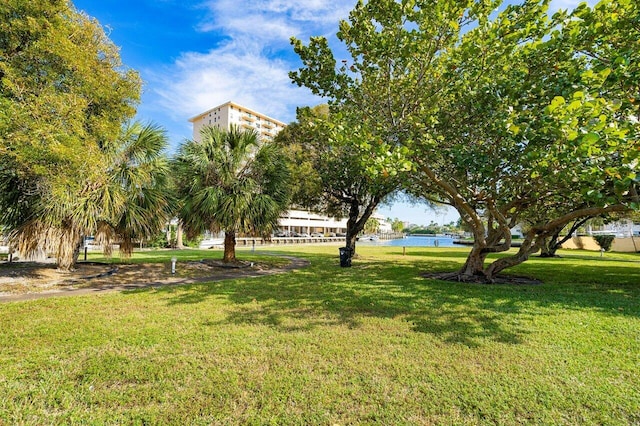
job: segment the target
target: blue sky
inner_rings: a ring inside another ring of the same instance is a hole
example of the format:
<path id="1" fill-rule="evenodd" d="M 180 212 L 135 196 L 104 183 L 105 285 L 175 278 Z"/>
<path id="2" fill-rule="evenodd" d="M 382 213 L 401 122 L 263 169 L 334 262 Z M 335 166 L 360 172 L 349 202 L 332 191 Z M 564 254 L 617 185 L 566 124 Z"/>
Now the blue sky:
<path id="1" fill-rule="evenodd" d="M 334 41 L 340 19 L 346 18 L 355 0 L 121 0 L 72 0 L 75 6 L 100 22 L 113 42 L 119 47 L 123 64 L 139 72 L 144 82 L 142 101 L 138 108 L 138 119 L 152 121 L 166 128 L 173 148 L 192 135 L 188 118 L 230 100 L 285 122 L 294 121 L 296 107 L 321 103 L 321 99 L 313 96 L 307 89 L 297 87 L 290 82 L 287 73 L 301 66 L 289 43 L 289 37 L 294 36 L 306 42 L 310 36 L 323 35 Z M 428 207 L 397 202 L 379 209 L 380 214 L 418 224 L 458 220 L 456 211 L 434 212 Z M 578 0 L 552 0 L 552 10 L 577 6 Z"/>

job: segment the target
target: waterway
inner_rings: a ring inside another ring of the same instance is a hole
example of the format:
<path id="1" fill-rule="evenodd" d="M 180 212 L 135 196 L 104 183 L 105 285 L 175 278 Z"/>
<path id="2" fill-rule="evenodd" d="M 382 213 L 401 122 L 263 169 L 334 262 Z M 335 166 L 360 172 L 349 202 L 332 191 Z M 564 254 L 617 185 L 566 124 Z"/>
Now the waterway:
<path id="1" fill-rule="evenodd" d="M 358 244 L 374 246 L 388 246 L 411 247 L 456 247 L 453 242 L 453 238 L 446 236 L 408 236 L 401 239 L 369 241 L 359 240 Z"/>

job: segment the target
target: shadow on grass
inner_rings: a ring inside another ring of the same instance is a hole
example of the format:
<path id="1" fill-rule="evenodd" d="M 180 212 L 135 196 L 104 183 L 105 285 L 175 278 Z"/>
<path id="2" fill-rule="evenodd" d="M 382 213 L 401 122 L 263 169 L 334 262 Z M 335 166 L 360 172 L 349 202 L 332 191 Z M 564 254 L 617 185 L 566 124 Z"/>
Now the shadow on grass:
<path id="1" fill-rule="evenodd" d="M 487 340 L 511 344 L 522 343 L 534 316 L 549 315 L 549 309 L 594 309 L 610 315 L 640 316 L 636 301 L 640 296 L 637 266 L 585 264 L 574 260 L 554 263 L 554 259 L 537 259 L 514 269 L 513 273 L 541 278 L 546 284 L 537 286 L 481 285 L 422 279 L 419 275 L 425 272 L 450 271 L 459 268 L 466 255 L 458 251 L 438 251 L 435 255 L 409 256 L 383 260 L 365 257 L 355 262 L 353 268 L 340 268 L 336 256 L 309 255 L 312 267 L 280 275 L 250 279 L 242 279 L 157 289 L 172 305 L 201 303 L 214 299 L 221 300 L 229 312 L 222 323 L 266 325 L 290 332 L 334 325 L 362 327 L 367 318 L 399 318 L 409 323 L 414 331 L 436 335 L 444 341 L 477 347 Z"/>

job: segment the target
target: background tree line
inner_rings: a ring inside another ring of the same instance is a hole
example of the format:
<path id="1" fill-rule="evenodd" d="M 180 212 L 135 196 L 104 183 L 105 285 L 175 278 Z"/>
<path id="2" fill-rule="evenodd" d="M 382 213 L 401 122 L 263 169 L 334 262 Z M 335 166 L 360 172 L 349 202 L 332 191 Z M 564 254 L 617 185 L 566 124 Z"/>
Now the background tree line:
<path id="1" fill-rule="evenodd" d="M 132 121 L 141 92 L 138 73 L 122 66 L 117 50 L 94 19 L 76 11 L 67 0 L 32 2 L 9 0 L 0 5 L 0 222 L 23 254 L 41 248 L 55 254 L 60 268 L 73 268 L 84 235 L 94 235 L 107 246 L 118 240 L 123 255 L 130 255 L 134 241 L 153 238 L 172 217 L 179 217 L 190 238 L 206 230 L 225 231 L 225 261 L 235 261 L 235 235 L 240 232 L 266 236 L 275 228 L 280 212 L 292 204 L 347 219 L 346 245 L 355 253 L 356 236 L 363 231 L 376 208 L 400 191 L 427 202 L 455 207 L 475 241 L 464 267 L 451 276 L 456 279 L 490 281 L 499 272 L 526 260 L 532 253 L 557 246 L 559 236 L 588 218 L 627 213 L 638 209 L 639 36 L 637 3 L 630 0 L 608 1 L 549 16 L 547 1 L 530 0 L 499 9 L 499 2 L 396 0 L 359 1 L 337 32 L 350 57 L 337 60 L 325 37 L 313 37 L 307 45 L 293 38 L 292 43 L 303 64 L 290 78 L 327 99 L 328 107 L 299 108 L 296 121 L 281 132 L 274 144 L 261 143 L 254 133 L 205 129 L 199 142 L 185 141 L 172 159 L 166 154 L 167 136 L 160 126 Z M 520 251 L 487 263 L 487 256 L 511 248 L 511 227 L 526 224 Z"/>

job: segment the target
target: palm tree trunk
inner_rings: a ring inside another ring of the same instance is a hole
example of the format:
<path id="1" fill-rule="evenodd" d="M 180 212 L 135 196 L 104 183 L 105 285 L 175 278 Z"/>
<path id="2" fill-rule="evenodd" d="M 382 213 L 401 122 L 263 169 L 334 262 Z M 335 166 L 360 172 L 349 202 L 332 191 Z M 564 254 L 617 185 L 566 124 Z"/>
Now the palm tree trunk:
<path id="1" fill-rule="evenodd" d="M 59 238 L 57 254 L 57 268 L 64 271 L 70 271 L 74 269 L 78 258 L 82 241 L 82 234 L 73 228 L 68 228 L 61 232 Z"/>
<path id="2" fill-rule="evenodd" d="M 167 248 L 171 248 L 172 246 L 172 240 L 171 235 L 172 235 L 170 222 L 166 227 L 165 234 L 167 243 L 166 246 Z"/>
<path id="3" fill-rule="evenodd" d="M 182 223 L 183 222 L 179 221 L 177 226 L 176 235 L 176 248 L 178 249 L 182 249 L 184 248 L 183 239 L 183 230 Z"/>
<path id="4" fill-rule="evenodd" d="M 225 231 L 224 248 L 224 253 L 223 262 L 227 263 L 236 262 L 235 251 L 236 240 L 235 237 L 235 231 L 227 230 Z"/>
<path id="5" fill-rule="evenodd" d="M 121 257 L 127 259 L 131 258 L 134 246 L 133 240 L 131 236 L 127 235 L 122 237 L 120 245 L 120 253 Z"/>

